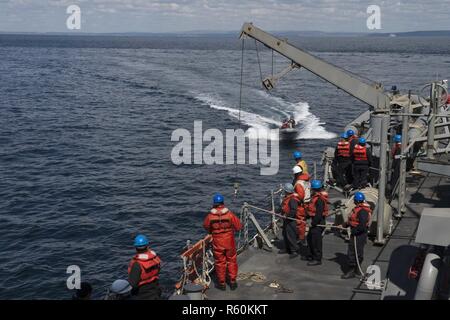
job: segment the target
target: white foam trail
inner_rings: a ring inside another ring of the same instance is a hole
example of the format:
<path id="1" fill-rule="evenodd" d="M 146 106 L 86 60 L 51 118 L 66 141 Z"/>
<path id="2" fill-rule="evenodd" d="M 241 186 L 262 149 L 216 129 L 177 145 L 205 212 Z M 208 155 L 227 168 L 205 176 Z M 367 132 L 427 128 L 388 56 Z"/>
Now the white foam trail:
<path id="1" fill-rule="evenodd" d="M 265 98 L 274 101 L 278 106 L 278 110 L 285 115 L 293 115 L 297 123 L 301 125 L 302 129 L 298 137 L 300 139 L 331 139 L 336 137 L 336 133 L 329 132 L 322 126 L 326 123 L 321 122 L 319 118 L 310 112 L 310 108 L 309 104 L 305 102 L 291 103 L 286 101 L 280 97 L 275 96 L 271 95 L 266 92 L 261 90 L 256 90 L 260 95 Z"/>
<path id="2" fill-rule="evenodd" d="M 281 122 L 276 120 L 253 113 L 241 110 L 241 121 L 248 126 L 257 130 L 259 136 L 267 137 L 271 140 L 275 140 L 278 139 L 278 136 L 270 133 L 270 125 L 277 127 L 281 126 Z M 219 99 L 205 94 L 198 94 L 195 98 L 200 101 L 207 104 L 212 108 L 218 110 L 226 111 L 229 115 L 239 120 L 239 109 L 237 109 L 225 106 L 225 103 Z M 250 138 L 256 138 L 255 136 L 251 135 Z"/>
<path id="3" fill-rule="evenodd" d="M 325 124 L 317 117 L 309 111 L 309 105 L 305 102 L 291 103 L 284 100 L 282 98 L 267 94 L 266 92 L 259 90 L 254 90 L 267 100 L 272 100 L 273 103 L 268 103 L 269 108 L 281 115 L 281 118 L 288 118 L 291 114 L 302 128 L 297 139 L 331 139 L 337 136 L 335 133 L 329 132 L 321 125 Z M 281 121 L 276 120 L 253 113 L 247 111 L 241 110 L 241 121 L 250 127 L 256 129 L 260 135 L 269 136 L 269 139 L 277 139 L 278 135 L 269 134 L 271 127 L 275 126 L 277 127 L 281 126 Z M 225 111 L 234 118 L 239 119 L 239 110 L 236 108 L 228 107 L 224 102 L 217 98 L 206 94 L 200 94 L 195 96 L 196 99 L 208 105 L 213 109 Z"/>

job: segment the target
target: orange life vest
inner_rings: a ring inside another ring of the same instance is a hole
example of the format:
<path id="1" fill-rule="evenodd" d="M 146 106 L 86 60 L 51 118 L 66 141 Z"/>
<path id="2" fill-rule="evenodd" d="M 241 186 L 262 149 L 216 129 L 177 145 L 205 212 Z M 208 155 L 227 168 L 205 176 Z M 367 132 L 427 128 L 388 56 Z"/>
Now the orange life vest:
<path id="1" fill-rule="evenodd" d="M 288 214 L 290 210 L 289 203 L 291 199 L 295 199 L 298 203 L 297 211 L 296 213 L 296 217 L 300 217 L 304 215 L 304 209 L 302 205 L 301 204 L 302 201 L 296 193 L 293 193 L 288 195 L 283 199 L 282 204 L 282 211 L 284 215 L 287 215 Z"/>
<path id="2" fill-rule="evenodd" d="M 354 140 L 356 140 L 360 138 L 356 135 L 354 135 L 348 138 L 348 142 L 350 143 Z"/>
<path id="3" fill-rule="evenodd" d="M 140 281 L 138 285 L 139 287 L 145 284 L 150 283 L 158 279 L 159 275 L 161 260 L 154 251 L 148 250 L 147 252 L 141 253 L 136 254 L 132 259 L 129 264 L 128 269 L 128 274 L 130 274 L 132 266 L 136 263 L 138 263 L 141 269 Z"/>
<path id="4" fill-rule="evenodd" d="M 300 160 L 297 162 L 297 166 L 300 166 L 302 168 L 303 174 L 308 174 L 308 168 L 307 164 L 305 160 Z"/>
<path id="5" fill-rule="evenodd" d="M 337 147 L 337 156 L 339 157 L 343 157 L 347 158 L 350 157 L 350 142 L 346 141 L 339 141 Z"/>
<path id="6" fill-rule="evenodd" d="M 209 227 L 210 229 L 210 233 L 214 235 L 223 233 L 232 232 L 233 230 L 233 225 L 232 220 L 231 213 L 228 208 L 224 207 L 217 207 L 210 210 L 210 214 L 212 214 Z"/>
<path id="7" fill-rule="evenodd" d="M 316 212 L 316 206 L 319 199 L 320 199 L 324 202 L 324 206 L 323 217 L 327 217 L 329 212 L 328 199 L 328 193 L 324 191 L 320 192 L 316 192 L 312 197 L 312 201 L 308 204 L 307 209 L 308 216 L 313 217 L 315 216 Z"/>
<path id="8" fill-rule="evenodd" d="M 302 200 L 306 203 L 310 201 L 311 197 L 310 177 L 308 173 L 302 173 L 302 174 L 298 176 L 294 184 L 294 189 L 301 201 Z"/>
<path id="9" fill-rule="evenodd" d="M 367 148 L 358 144 L 354 146 L 353 155 L 355 161 L 368 161 L 367 152 Z"/>
<path id="10" fill-rule="evenodd" d="M 369 226 L 371 217 L 372 211 L 369 204 L 365 203 L 359 203 L 352 211 L 352 212 L 348 218 L 348 224 L 353 227 L 357 227 L 359 224 L 359 213 L 362 209 L 369 213 L 368 214 L 368 218 L 366 226 L 368 227 Z"/>

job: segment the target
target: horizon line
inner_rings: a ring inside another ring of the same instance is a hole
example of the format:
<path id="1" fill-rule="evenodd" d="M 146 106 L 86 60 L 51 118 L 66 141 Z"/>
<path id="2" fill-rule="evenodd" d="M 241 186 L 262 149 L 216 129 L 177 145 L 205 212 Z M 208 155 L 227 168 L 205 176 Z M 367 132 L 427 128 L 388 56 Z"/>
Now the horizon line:
<path id="1" fill-rule="evenodd" d="M 163 31 L 159 32 L 143 31 L 134 31 L 112 32 L 95 32 L 73 31 L 48 31 L 44 32 L 32 31 L 0 31 L 0 34 L 12 34 L 35 35 L 47 35 L 51 34 L 68 35 L 128 35 L 132 34 L 161 35 L 191 34 L 201 34 L 205 35 L 210 34 L 239 34 L 241 30 L 200 30 L 178 31 Z M 424 30 L 404 31 L 390 32 L 381 30 L 364 32 L 360 31 L 332 31 L 310 30 L 286 30 L 269 31 L 267 32 L 275 34 L 278 33 L 311 33 L 334 34 L 348 34 L 359 35 L 394 34 L 420 33 L 423 32 L 429 33 L 436 32 L 450 32 L 450 29 L 438 29 L 436 30 Z"/>

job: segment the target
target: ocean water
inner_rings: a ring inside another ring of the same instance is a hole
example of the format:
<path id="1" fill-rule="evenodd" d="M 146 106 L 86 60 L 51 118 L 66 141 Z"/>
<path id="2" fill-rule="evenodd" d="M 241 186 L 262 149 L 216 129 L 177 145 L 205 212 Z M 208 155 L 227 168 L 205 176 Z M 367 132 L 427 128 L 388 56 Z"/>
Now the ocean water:
<path id="1" fill-rule="evenodd" d="M 267 193 L 281 183 L 291 180 L 292 150 L 300 149 L 311 167 L 315 160 L 319 164 L 323 148 L 333 144 L 346 123 L 367 109 L 365 105 L 304 70 L 295 70 L 281 80 L 277 89 L 268 95 L 259 84 L 260 76 L 254 42 L 248 41 L 245 53 L 243 99 L 240 124 L 239 113 L 240 41 L 230 37 L 148 37 L 0 35 L 0 249 L 0 299 L 67 299 L 72 295 L 66 288 L 67 266 L 79 265 L 83 280 L 92 283 L 95 297 L 103 296 L 105 287 L 118 278 L 125 278 L 128 261 L 133 253 L 132 241 L 137 232 L 148 235 L 152 247 L 164 261 L 161 280 L 166 292 L 170 292 L 181 271 L 180 251 L 188 239 L 195 241 L 203 236 L 202 221 L 211 204 L 211 196 L 218 191 L 223 193 L 230 208 L 237 212 L 243 201 L 265 206 Z M 402 90 L 417 92 L 430 80 L 450 78 L 450 38 L 444 38 L 333 38 L 299 38 L 294 41 L 327 61 L 390 87 L 395 84 Z M 171 141 L 171 133 L 180 127 L 193 131 L 194 121 L 203 121 L 203 128 L 235 129 L 239 126 L 267 131 L 278 126 L 288 115 L 294 115 L 302 128 L 297 141 L 290 143 L 280 142 L 280 169 L 277 175 L 261 176 L 259 165 L 240 165 L 237 172 L 241 188 L 237 199 L 232 197 L 236 171 L 235 165 L 173 165 L 170 152 L 176 143 Z M 272 53 L 259 47 L 262 72 L 266 76 L 272 72 Z M 289 62 L 275 54 L 273 70 L 280 72 Z"/>

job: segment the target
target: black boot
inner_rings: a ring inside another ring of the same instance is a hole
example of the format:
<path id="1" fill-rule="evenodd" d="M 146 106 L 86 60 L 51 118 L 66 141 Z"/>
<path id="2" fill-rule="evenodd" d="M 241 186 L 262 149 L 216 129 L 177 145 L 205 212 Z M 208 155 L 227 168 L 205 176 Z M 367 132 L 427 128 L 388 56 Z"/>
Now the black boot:
<path id="1" fill-rule="evenodd" d="M 292 253 L 289 255 L 289 259 L 293 259 L 298 257 L 299 255 L 299 254 L 295 252 L 296 253 Z"/>
<path id="2" fill-rule="evenodd" d="M 226 289 L 226 284 L 224 283 L 219 283 L 215 284 L 215 287 L 220 290 L 225 291 Z"/>
<path id="3" fill-rule="evenodd" d="M 317 266 L 322 264 L 322 262 L 317 260 L 313 260 L 309 262 L 308 261 L 307 266 Z"/>
<path id="4" fill-rule="evenodd" d="M 301 256 L 301 260 L 304 261 L 312 261 L 313 260 L 311 256 Z"/>
<path id="5" fill-rule="evenodd" d="M 234 291 L 235 290 L 236 290 L 238 286 L 237 282 L 230 282 L 230 289 Z"/>
<path id="6" fill-rule="evenodd" d="M 341 276 L 341 279 L 351 279 L 356 277 L 355 272 L 355 271 L 353 268 L 351 269 L 347 272 Z"/>

